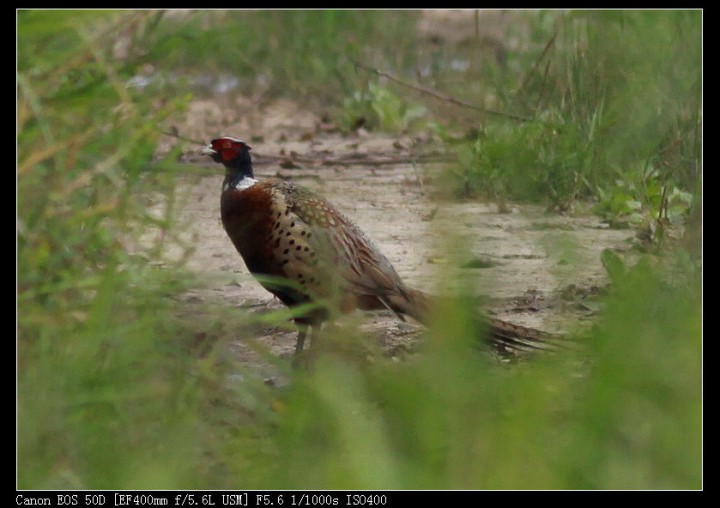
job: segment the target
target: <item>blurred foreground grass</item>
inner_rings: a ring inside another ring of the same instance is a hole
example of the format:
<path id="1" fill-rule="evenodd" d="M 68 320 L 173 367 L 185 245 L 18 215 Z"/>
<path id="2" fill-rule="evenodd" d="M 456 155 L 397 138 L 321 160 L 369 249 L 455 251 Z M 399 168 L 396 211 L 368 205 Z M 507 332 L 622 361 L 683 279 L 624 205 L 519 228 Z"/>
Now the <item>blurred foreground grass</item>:
<path id="1" fill-rule="evenodd" d="M 157 12 L 23 11 L 18 12 L 17 441 L 17 481 L 20 488 L 162 489 L 191 488 L 490 488 L 684 489 L 701 487 L 701 282 L 698 267 L 682 252 L 620 268 L 603 317 L 581 354 L 551 356 L 518 365 L 501 365 L 478 350 L 466 308 L 443 309 L 418 354 L 399 364 L 378 356 L 369 363 L 338 352 L 321 357 L 313 371 L 293 373 L 293 384 L 282 390 L 242 377 L 242 368 L 224 356 L 223 342 L 242 338 L 248 318 L 231 309 L 194 309 L 176 297 L 186 288 L 201 284 L 163 253 L 171 246 L 189 249 L 179 238 L 171 205 L 159 216 L 148 211 L 143 198 L 155 190 L 175 202 L 172 174 L 153 172 L 155 148 L 164 118 L 183 111 L 191 86 L 171 80 L 142 89 L 126 85 L 144 65 L 175 66 L 180 76 L 202 64 L 242 76 L 264 65 L 272 71 L 265 78 L 279 91 L 284 83 L 304 83 L 309 92 L 320 93 L 320 83 L 331 79 L 339 47 L 374 59 L 392 40 L 405 52 L 413 18 L 400 13 L 308 12 L 201 13 L 176 26 Z M 158 240 L 139 254 L 126 246 L 150 230 Z M 220 338 L 202 350 L 197 342 L 211 331 Z M 292 60 L 291 42 L 314 58 Z M 233 29 L 247 15 L 257 22 Z M 400 51 L 384 63 L 403 59 Z"/>

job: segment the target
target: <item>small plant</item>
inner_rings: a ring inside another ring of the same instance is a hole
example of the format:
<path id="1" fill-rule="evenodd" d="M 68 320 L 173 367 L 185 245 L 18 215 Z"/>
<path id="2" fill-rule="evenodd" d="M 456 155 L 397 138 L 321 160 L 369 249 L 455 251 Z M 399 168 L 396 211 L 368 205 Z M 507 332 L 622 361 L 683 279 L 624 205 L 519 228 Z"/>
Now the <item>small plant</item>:
<path id="1" fill-rule="evenodd" d="M 563 205 L 587 194 L 584 175 L 587 171 L 589 159 L 589 144 L 578 138 L 578 131 L 571 125 L 561 125 L 539 121 L 513 125 L 505 122 L 486 126 L 476 139 L 456 145 L 460 167 L 459 175 L 461 179 L 456 191 L 463 197 L 482 195 L 501 200 L 509 198 L 530 201 L 545 199 L 556 205 Z"/>
<path id="2" fill-rule="evenodd" d="M 662 242 L 668 230 L 676 229 L 684 224 L 693 203 L 693 197 L 691 193 L 680 189 L 670 180 L 667 174 L 662 174 L 651 162 L 644 162 L 640 170 L 629 171 L 621 178 L 617 178 L 611 187 L 597 189 L 598 202 L 594 211 L 605 218 L 612 227 L 631 227 L 641 230 L 646 241 L 658 244 Z"/>
<path id="3" fill-rule="evenodd" d="M 377 129 L 387 132 L 400 132 L 406 130 L 416 123 L 426 115 L 427 109 L 421 105 L 411 105 L 388 88 L 372 82 L 368 84 L 368 91 L 357 91 L 343 101 L 343 107 L 340 114 L 340 123 L 348 131 L 362 126 L 369 129 Z"/>

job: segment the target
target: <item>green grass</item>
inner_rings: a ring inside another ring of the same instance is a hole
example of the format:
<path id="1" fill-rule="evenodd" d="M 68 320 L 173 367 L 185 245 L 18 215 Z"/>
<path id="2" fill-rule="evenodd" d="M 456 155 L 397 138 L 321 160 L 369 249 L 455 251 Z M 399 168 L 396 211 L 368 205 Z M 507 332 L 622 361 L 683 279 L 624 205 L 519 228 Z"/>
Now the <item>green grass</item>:
<path id="1" fill-rule="evenodd" d="M 607 302 L 607 310 L 596 330 L 588 338 L 588 349 L 581 354 L 541 358 L 530 363 L 513 366 L 499 365 L 480 352 L 461 311 L 440 312 L 440 320 L 427 336 L 427 342 L 418 356 L 400 365 L 384 361 L 369 367 L 340 356 L 324 358 L 313 372 L 299 379 L 287 398 L 288 407 L 281 413 L 279 471 L 281 478 L 268 486 L 298 488 L 531 489 L 593 489 L 700 488 L 701 406 L 699 293 L 697 283 L 687 280 L 684 289 L 668 286 L 647 260 L 630 269 Z"/>
<path id="2" fill-rule="evenodd" d="M 238 91 L 244 93 L 263 93 L 266 97 L 281 96 L 295 98 L 315 107 L 340 101 L 351 93 L 359 79 L 352 66 L 353 59 L 378 58 L 398 64 L 407 57 L 412 40 L 410 35 L 416 14 L 390 11 L 363 11 L 341 10 L 289 11 L 197 11 L 188 15 L 181 15 L 160 24 L 148 38 L 147 54 L 142 58 L 158 66 L 159 71 L 180 79 L 183 85 L 202 84 L 193 88 L 200 94 L 207 93 L 207 82 L 222 76 L 237 78 Z M 400 51 L 395 55 L 377 51 L 379 45 L 393 41 Z"/>
<path id="3" fill-rule="evenodd" d="M 514 365 L 501 364 L 477 346 L 478 335 L 464 306 L 438 310 L 438 321 L 422 338 L 419 352 L 400 364 L 375 353 L 371 344 L 362 355 L 336 347 L 322 356 L 311 370 L 291 372 L 284 360 L 271 359 L 293 379 L 289 388 L 272 388 L 248 375 L 226 352 L 230 341 L 251 338 L 259 322 L 234 308 L 197 306 L 180 298 L 184 291 L 201 285 L 168 250 L 188 252 L 175 216 L 178 204 L 173 156 L 158 160 L 153 156 L 165 121 L 181 113 L 199 86 L 195 77 L 226 72 L 239 76 L 239 94 L 269 89 L 269 93 L 327 103 L 341 115 L 347 98 L 368 97 L 379 129 L 417 129 L 411 110 L 422 100 L 355 74 L 352 57 L 402 74 L 433 53 L 412 52 L 414 13 L 351 11 L 198 12 L 178 17 L 158 12 L 24 11 L 18 12 L 17 303 L 17 486 L 24 489 L 413 488 L 697 489 L 702 487 L 701 274 L 684 252 L 642 258 L 634 267 L 612 258 L 614 284 L 601 320 L 581 353 L 543 357 Z M 695 70 L 696 13 L 627 13 L 614 20 L 603 16 L 546 14 L 530 17 L 536 53 L 507 55 L 515 77 L 496 69 L 486 73 L 493 86 L 522 82 L 558 20 L 561 30 L 549 77 L 530 75 L 522 94 L 558 131 L 542 123 L 485 122 L 475 138 L 460 147 L 471 193 L 487 187 L 528 199 L 553 188 L 562 196 L 603 185 L 612 191 L 618 167 L 622 178 L 643 168 L 647 177 L 627 180 L 652 203 L 663 183 L 697 195 L 697 133 L 697 83 L 683 79 Z M 459 94 L 461 79 L 435 54 L 437 85 L 448 84 Z M 126 81 L 150 65 L 164 78 L 141 89 L 126 86 Z M 663 52 L 643 64 L 644 48 L 623 49 L 628 40 L 657 40 Z M 655 93 L 640 94 L 658 68 L 666 72 Z M 596 57 L 597 69 L 577 57 L 579 40 Z M 167 205 L 159 215 L 150 206 L 148 196 L 161 196 Z M 522 164 L 538 158 L 537 175 L 528 175 Z M 260 319 L 283 326 L 286 312 Z M 588 89 L 594 83 L 606 92 L 602 100 Z M 669 112 L 660 123 L 652 112 L 659 107 Z M 488 181 L 483 173 L 509 163 Z M 553 92 L 542 92 L 542 79 L 553 83 Z M 669 193 L 681 209 L 686 197 Z M 676 48 L 676 38 L 689 43 L 684 52 Z M 357 332 L 338 329 L 336 340 Z M 594 40 L 603 27 L 613 36 Z"/>
<path id="4" fill-rule="evenodd" d="M 526 51 L 509 55 L 515 65 L 495 74 L 484 82 L 500 99 L 494 109 L 533 119 L 527 122 L 488 116 L 478 119 L 476 133 L 459 145 L 460 167 L 454 193 L 464 197 L 483 195 L 495 198 L 544 201 L 566 210 L 578 199 L 599 201 L 597 210 L 613 222 L 649 223 L 650 219 L 639 221 L 636 213 L 656 218 L 670 207 L 659 195 L 683 192 L 698 198 L 701 181 L 701 11 L 588 11 L 539 13 Z"/>

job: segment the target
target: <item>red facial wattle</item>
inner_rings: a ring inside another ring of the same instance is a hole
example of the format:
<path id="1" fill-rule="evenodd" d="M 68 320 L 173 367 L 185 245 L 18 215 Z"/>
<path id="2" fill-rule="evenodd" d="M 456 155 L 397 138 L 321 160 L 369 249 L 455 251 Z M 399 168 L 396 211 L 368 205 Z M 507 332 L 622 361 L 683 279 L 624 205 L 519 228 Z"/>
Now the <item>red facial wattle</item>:
<path id="1" fill-rule="evenodd" d="M 250 146 L 240 140 L 229 138 L 219 138 L 212 141 L 212 148 L 219 154 L 223 161 L 228 162 L 236 158 L 239 152 L 244 149 L 246 150 L 250 150 Z"/>

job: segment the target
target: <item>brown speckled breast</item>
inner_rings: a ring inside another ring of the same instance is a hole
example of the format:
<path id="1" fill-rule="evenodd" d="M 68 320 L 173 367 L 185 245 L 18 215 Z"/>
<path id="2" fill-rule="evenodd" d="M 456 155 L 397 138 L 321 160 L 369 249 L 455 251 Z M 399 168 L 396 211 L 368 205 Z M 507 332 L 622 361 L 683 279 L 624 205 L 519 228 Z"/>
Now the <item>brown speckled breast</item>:
<path id="1" fill-rule="evenodd" d="M 288 304 L 322 300 L 337 300 L 343 312 L 354 308 L 373 309 L 389 307 L 387 299 L 405 292 L 406 288 L 390 263 L 374 246 L 358 227 L 322 197 L 303 187 L 284 182 L 264 181 L 243 190 L 229 189 L 222 194 L 221 208 L 224 227 L 252 273 L 256 275 L 264 286 Z"/>

